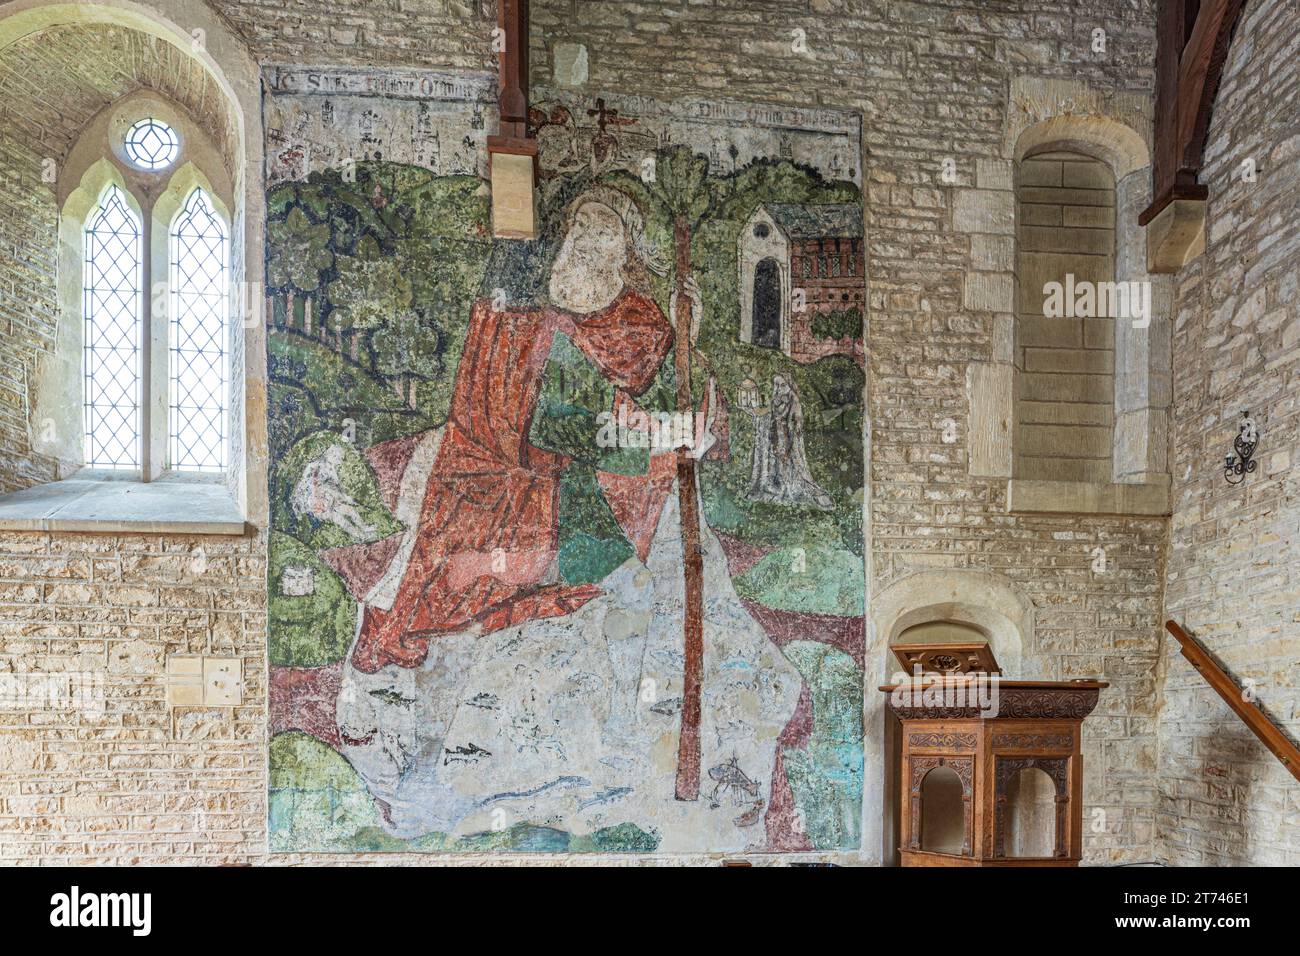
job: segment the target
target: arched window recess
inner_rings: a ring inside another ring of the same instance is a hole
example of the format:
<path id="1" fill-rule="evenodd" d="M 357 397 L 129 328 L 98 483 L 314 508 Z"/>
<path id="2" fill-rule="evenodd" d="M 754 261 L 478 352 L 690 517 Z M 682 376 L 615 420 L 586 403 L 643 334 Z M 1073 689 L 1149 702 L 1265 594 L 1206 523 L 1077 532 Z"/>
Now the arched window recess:
<path id="1" fill-rule="evenodd" d="M 183 111 L 153 94 L 127 98 L 93 121 L 69 155 L 69 171 L 81 175 L 62 203 L 60 275 L 65 314 L 80 315 L 81 322 L 60 332 L 60 352 L 80 356 L 74 384 L 70 360 L 55 364 L 41 392 L 66 404 L 69 393 L 80 396 L 78 421 L 64 413 L 61 428 L 51 428 L 56 455 L 86 478 L 118 476 L 149 482 L 169 474 L 223 477 L 231 467 L 232 403 L 231 355 L 236 332 L 231 323 L 235 269 L 231 259 L 231 181 L 224 158 L 205 131 Z"/>

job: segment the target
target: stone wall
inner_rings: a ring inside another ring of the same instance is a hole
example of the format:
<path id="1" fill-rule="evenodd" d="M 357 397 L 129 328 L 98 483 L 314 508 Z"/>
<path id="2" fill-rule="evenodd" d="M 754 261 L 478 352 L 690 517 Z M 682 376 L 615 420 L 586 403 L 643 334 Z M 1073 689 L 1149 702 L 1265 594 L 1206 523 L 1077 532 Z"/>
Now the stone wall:
<path id="1" fill-rule="evenodd" d="M 312 0 L 209 0 L 209 4 L 242 36 L 260 61 L 270 64 L 352 65 L 404 65 L 437 66 L 478 70 L 496 68 L 496 59 L 490 47 L 491 33 L 497 22 L 494 0 L 347 0 L 325 4 Z"/>
<path id="2" fill-rule="evenodd" d="M 63 535 L 0 533 L 0 844 L 0 862 L 118 863 L 237 862 L 263 853 L 265 842 L 265 540 L 261 538 L 181 538 L 152 535 Z M 166 703 L 165 657 L 177 653 L 242 657 L 246 706 L 238 708 L 169 710 Z"/>
<path id="3" fill-rule="evenodd" d="M 1115 272 L 1115 179 L 1107 164 L 1073 152 L 1039 153 L 1021 163 L 1018 187 L 1018 282 L 1016 366 L 1018 370 L 1016 476 L 1033 479 L 1104 482 L 1111 479 L 1114 409 L 1114 315 L 1076 315 L 1074 283 L 1113 283 Z M 1056 301 L 1045 292 L 1051 282 L 1063 288 Z"/>
<path id="4" fill-rule="evenodd" d="M 1300 654 L 1300 556 L 1296 551 L 1300 523 L 1295 466 L 1300 455 L 1300 279 L 1295 266 L 1300 257 L 1300 134 L 1293 109 L 1300 91 L 1295 54 L 1300 47 L 1300 23 L 1285 0 L 1253 0 L 1237 27 L 1212 117 L 1202 181 L 1210 186 L 1206 252 L 1179 273 L 1174 339 L 1176 362 L 1171 458 L 1176 505 L 1171 527 L 1166 612 L 1205 644 L 1238 679 L 1252 682 L 1256 698 L 1293 737 L 1300 735 L 1300 702 L 1296 661 Z M 1159 728 L 1160 750 L 1157 843 L 1160 859 L 1184 864 L 1300 864 L 1300 793 L 1293 779 L 1179 654 L 1176 641 L 1165 640 L 1165 678 Z M 1222 465 L 1247 409 L 1259 427 L 1258 470 L 1238 486 L 1225 483 Z"/>
<path id="5" fill-rule="evenodd" d="M 8 50 L 0 63 L 0 90 L 6 105 L 0 142 L 0 221 L 4 237 L 0 253 L 0 494 L 55 479 L 55 462 L 32 453 L 29 386 L 39 357 L 53 350 L 56 329 L 58 213 L 54 198 L 53 165 L 69 145 L 45 103 L 33 102 L 30 51 L 24 49 L 17 58 Z M 60 106 L 68 106 L 74 97 L 60 97 Z"/>
<path id="6" fill-rule="evenodd" d="M 57 214 L 50 186 L 41 181 L 41 154 L 12 136 L 0 137 L 0 226 L 6 239 L 0 249 L 0 494 L 56 479 L 54 460 L 35 455 L 31 447 L 29 387 L 38 356 L 53 350 L 56 306 Z"/>
<path id="7" fill-rule="evenodd" d="M 1101 675 L 1113 684 L 1085 727 L 1089 779 L 1085 855 L 1092 862 L 1147 860 L 1154 854 L 1155 689 L 1165 525 L 1161 518 L 1007 514 L 1005 478 L 971 477 L 966 365 L 993 360 L 1014 318 L 1009 303 L 1013 223 L 967 230 L 958 213 L 985 204 L 1010 209 L 1013 166 L 1006 139 L 1032 105 L 1012 96 L 1013 81 L 1028 76 L 1053 91 L 1044 108 L 1064 111 L 1070 98 L 1148 104 L 1153 81 L 1154 2 L 1111 0 L 1082 8 L 1049 0 L 951 3 L 853 0 L 597 3 L 544 0 L 533 3 L 535 79 L 565 85 L 665 98 L 719 97 L 862 110 L 869 272 L 868 395 L 871 423 L 869 589 L 877 590 L 920 569 L 955 568 L 996 572 L 1013 582 L 1036 606 L 1035 645 L 1025 649 L 1024 671 L 1048 678 Z M 171 731 L 154 660 L 167 645 L 196 649 L 206 640 L 244 655 L 253 702 L 263 694 L 263 548 L 261 540 L 208 548 L 208 561 L 229 559 L 232 577 L 191 583 L 160 568 L 193 553 L 199 541 L 18 535 L 7 537 L 0 633 L 8 663 L 45 669 L 102 664 L 122 703 L 104 723 L 7 712 L 4 745 L 31 768 L 7 772 L 3 791 L 6 856 L 46 859 L 87 856 L 154 861 L 256 857 L 264 852 L 265 718 L 256 703 L 228 718 L 212 715 Z M 482 69 L 492 63 L 488 42 L 492 21 L 469 3 L 405 0 L 275 4 L 212 0 L 263 62 L 435 65 Z M 109 666 L 128 643 L 138 650 L 140 674 L 122 682 Z M 1097 29 L 1107 32 L 1104 52 L 1093 50 Z M 49 580 L 62 572 L 76 579 L 72 586 Z"/>

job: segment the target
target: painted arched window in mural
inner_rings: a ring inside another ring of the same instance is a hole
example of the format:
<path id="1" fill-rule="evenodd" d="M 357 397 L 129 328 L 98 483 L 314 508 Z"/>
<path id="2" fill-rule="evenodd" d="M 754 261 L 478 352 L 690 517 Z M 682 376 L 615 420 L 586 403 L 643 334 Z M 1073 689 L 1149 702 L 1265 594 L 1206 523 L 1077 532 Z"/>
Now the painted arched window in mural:
<path id="1" fill-rule="evenodd" d="M 753 322 L 752 343 L 762 347 L 779 349 L 781 345 L 781 295 L 779 265 L 774 258 L 766 258 L 758 263 L 755 270 L 753 301 Z"/>

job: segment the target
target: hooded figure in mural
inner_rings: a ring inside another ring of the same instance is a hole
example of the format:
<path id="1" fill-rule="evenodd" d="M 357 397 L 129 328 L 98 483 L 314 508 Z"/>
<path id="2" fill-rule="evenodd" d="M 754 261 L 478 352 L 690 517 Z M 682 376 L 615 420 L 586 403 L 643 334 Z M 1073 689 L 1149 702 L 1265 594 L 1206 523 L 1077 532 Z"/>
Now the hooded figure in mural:
<path id="1" fill-rule="evenodd" d="M 755 415 L 755 431 L 750 489 L 748 493 L 750 499 L 788 505 L 811 506 L 826 510 L 833 509 L 833 500 L 812 478 L 805 453 L 803 412 L 797 393 L 785 376 L 778 374 L 773 376 L 770 409 Z"/>
<path id="2" fill-rule="evenodd" d="M 719 539 L 704 522 L 705 659 L 701 728 L 703 769 L 741 767 L 748 785 L 715 800 L 675 801 L 672 760 L 680 723 L 684 594 L 681 527 L 675 494 L 676 452 L 639 440 L 601 448 L 596 423 L 604 415 L 650 430 L 646 409 L 674 407 L 672 308 L 667 318 L 648 293 L 656 259 L 646 248 L 641 214 L 626 194 L 596 186 L 568 206 L 566 232 L 547 278 L 545 306 L 497 309 L 485 299 L 473 306 L 446 426 L 390 443 L 408 455 L 395 514 L 408 528 L 387 570 L 364 595 L 361 625 L 342 677 L 335 710 L 342 752 L 364 780 L 390 833 L 407 838 L 430 833 L 474 834 L 530 820 L 580 833 L 628 823 L 664 834 L 661 849 L 741 848 L 763 842 L 762 812 L 773 802 L 773 755 L 800 697 L 801 677 L 737 597 Z M 709 447 L 706 412 L 696 422 L 695 449 Z M 690 283 L 694 325 L 702 308 L 698 287 Z"/>

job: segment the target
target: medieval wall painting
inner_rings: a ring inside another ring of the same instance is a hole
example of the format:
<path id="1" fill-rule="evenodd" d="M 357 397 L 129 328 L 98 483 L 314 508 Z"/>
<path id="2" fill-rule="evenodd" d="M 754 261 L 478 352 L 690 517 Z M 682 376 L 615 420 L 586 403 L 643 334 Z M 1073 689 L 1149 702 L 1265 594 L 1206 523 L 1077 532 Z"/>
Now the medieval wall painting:
<path id="1" fill-rule="evenodd" d="M 273 850 L 669 852 L 856 848 L 861 843 L 863 610 L 862 511 L 863 269 L 858 120 L 835 112 L 543 95 L 531 118 L 542 141 L 542 239 L 528 243 L 491 239 L 481 134 L 494 121 L 481 80 L 421 75 L 268 71 L 271 505 L 271 837 Z"/>

